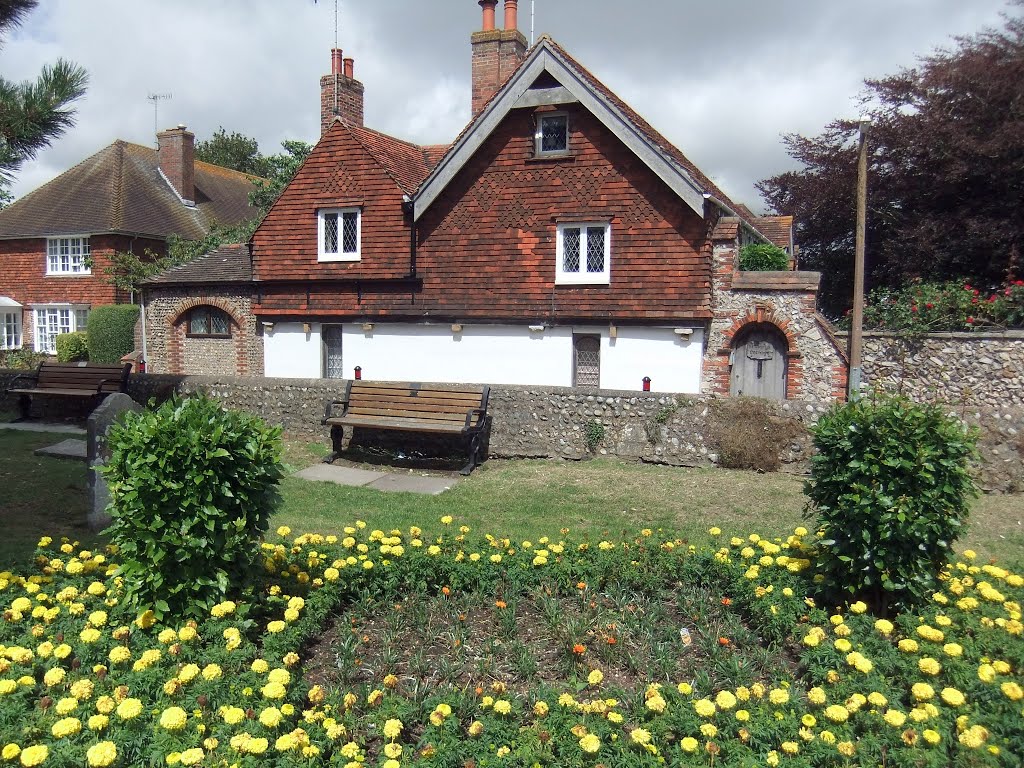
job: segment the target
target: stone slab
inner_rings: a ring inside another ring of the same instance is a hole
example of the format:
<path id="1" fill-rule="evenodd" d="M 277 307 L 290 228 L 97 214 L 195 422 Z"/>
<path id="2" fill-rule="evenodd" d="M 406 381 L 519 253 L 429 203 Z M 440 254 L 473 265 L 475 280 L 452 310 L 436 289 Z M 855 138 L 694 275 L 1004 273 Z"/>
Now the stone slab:
<path id="1" fill-rule="evenodd" d="M 82 435 L 86 434 L 86 429 L 71 425 L 41 423 L 39 422 L 26 421 L 24 422 L 14 422 L 0 423 L 0 429 L 7 429 L 19 431 Z"/>
<path id="2" fill-rule="evenodd" d="M 33 453 L 36 455 L 79 460 L 84 461 L 87 459 L 87 444 L 85 440 L 79 439 L 66 439 L 56 444 L 36 449 Z"/>
<path id="3" fill-rule="evenodd" d="M 366 486 L 377 490 L 391 492 L 405 492 L 432 495 L 438 495 L 456 485 L 459 480 L 454 477 L 430 475 L 402 474 L 388 474 Z"/>
<path id="4" fill-rule="evenodd" d="M 296 472 L 295 476 L 304 479 L 314 481 L 330 482 L 342 485 L 359 486 L 365 486 L 386 476 L 385 473 L 344 466 L 322 464 L 318 464 Z"/>

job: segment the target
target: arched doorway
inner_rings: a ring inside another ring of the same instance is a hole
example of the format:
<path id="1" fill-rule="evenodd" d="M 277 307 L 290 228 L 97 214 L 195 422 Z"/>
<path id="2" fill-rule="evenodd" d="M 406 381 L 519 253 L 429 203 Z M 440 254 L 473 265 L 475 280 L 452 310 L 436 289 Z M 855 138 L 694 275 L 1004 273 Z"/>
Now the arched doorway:
<path id="1" fill-rule="evenodd" d="M 733 396 L 749 396 L 780 400 L 786 398 L 786 373 L 788 343 L 783 333 L 771 323 L 751 323 L 742 329 L 734 339 L 731 360 L 731 382 L 730 391 Z"/>

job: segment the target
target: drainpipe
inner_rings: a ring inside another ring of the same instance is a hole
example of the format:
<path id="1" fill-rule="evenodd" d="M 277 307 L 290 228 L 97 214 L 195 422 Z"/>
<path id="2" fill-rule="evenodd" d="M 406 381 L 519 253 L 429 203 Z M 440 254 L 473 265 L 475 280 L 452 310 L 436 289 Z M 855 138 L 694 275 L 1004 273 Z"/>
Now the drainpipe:
<path id="1" fill-rule="evenodd" d="M 402 204 L 403 212 L 409 216 L 410 226 L 410 258 L 409 277 L 416 277 L 417 271 L 417 246 L 416 225 L 415 218 L 413 214 L 414 206 L 413 202 L 408 195 L 404 195 Z"/>
<path id="2" fill-rule="evenodd" d="M 145 365 L 148 365 L 147 346 L 146 313 L 144 288 L 140 287 L 139 291 L 140 303 L 140 311 L 142 323 L 142 360 Z"/>

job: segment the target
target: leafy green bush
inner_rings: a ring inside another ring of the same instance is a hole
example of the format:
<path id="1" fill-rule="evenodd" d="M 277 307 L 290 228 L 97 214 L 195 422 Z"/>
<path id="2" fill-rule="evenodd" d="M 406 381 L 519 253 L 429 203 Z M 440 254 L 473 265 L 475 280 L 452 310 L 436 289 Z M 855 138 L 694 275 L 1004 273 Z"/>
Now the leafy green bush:
<path id="1" fill-rule="evenodd" d="M 57 335 L 55 341 L 58 362 L 72 362 L 88 360 L 89 356 L 87 334 L 84 330 Z"/>
<path id="2" fill-rule="evenodd" d="M 27 348 L 16 350 L 0 351 L 0 368 L 19 370 L 35 370 L 42 361 L 46 360 L 49 356 L 44 353 L 39 353 Z"/>
<path id="3" fill-rule="evenodd" d="M 740 269 L 746 271 L 776 271 L 787 270 L 789 265 L 789 256 L 783 249 L 771 244 L 748 244 L 740 248 Z"/>
<path id="4" fill-rule="evenodd" d="M 110 364 L 119 362 L 122 357 L 134 350 L 134 330 L 140 311 L 138 305 L 107 305 L 97 307 L 89 313 L 87 329 L 89 359 L 93 362 Z"/>
<path id="5" fill-rule="evenodd" d="M 924 599 L 936 589 L 937 574 L 947 561 L 967 517 L 970 499 L 977 491 L 968 466 L 975 453 L 975 436 L 935 404 L 918 404 L 901 397 L 881 396 L 834 405 L 812 429 L 817 455 L 812 458 L 811 476 L 804 489 L 809 498 L 808 516 L 815 516 L 824 534 L 817 563 L 824 590 L 831 598 L 862 599 L 884 612 L 891 606 L 911 605 Z"/>
<path id="6" fill-rule="evenodd" d="M 865 328 L 923 333 L 937 331 L 968 331 L 980 328 L 1024 328 L 1024 281 L 1018 280 L 1007 284 L 994 292 L 986 292 L 958 281 L 939 283 L 917 283 L 897 289 L 883 288 L 872 291 L 865 306 L 864 321 Z"/>
<path id="7" fill-rule="evenodd" d="M 155 409 L 129 415 L 109 432 L 110 459 L 102 471 L 110 484 L 112 524 L 108 531 L 117 549 L 130 605 L 154 609 L 157 614 L 202 615 L 214 604 L 247 583 L 260 556 L 259 541 L 278 502 L 277 485 L 282 475 L 280 429 L 242 412 L 225 410 L 207 397 L 194 397 L 183 400 L 171 399 Z"/>

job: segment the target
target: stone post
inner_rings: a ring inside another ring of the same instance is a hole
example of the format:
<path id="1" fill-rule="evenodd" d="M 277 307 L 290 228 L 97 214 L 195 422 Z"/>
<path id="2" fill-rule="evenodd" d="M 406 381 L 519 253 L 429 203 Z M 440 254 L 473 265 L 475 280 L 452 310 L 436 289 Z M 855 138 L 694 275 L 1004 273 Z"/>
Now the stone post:
<path id="1" fill-rule="evenodd" d="M 89 504 L 87 514 L 87 521 L 91 530 L 98 531 L 109 525 L 111 517 L 107 510 L 110 500 L 110 496 L 106 481 L 99 472 L 99 468 L 109 459 L 110 453 L 106 440 L 109 429 L 123 413 L 128 411 L 137 412 L 145 409 L 126 394 L 116 393 L 105 398 L 101 405 L 94 410 L 87 420 L 87 480 Z"/>

